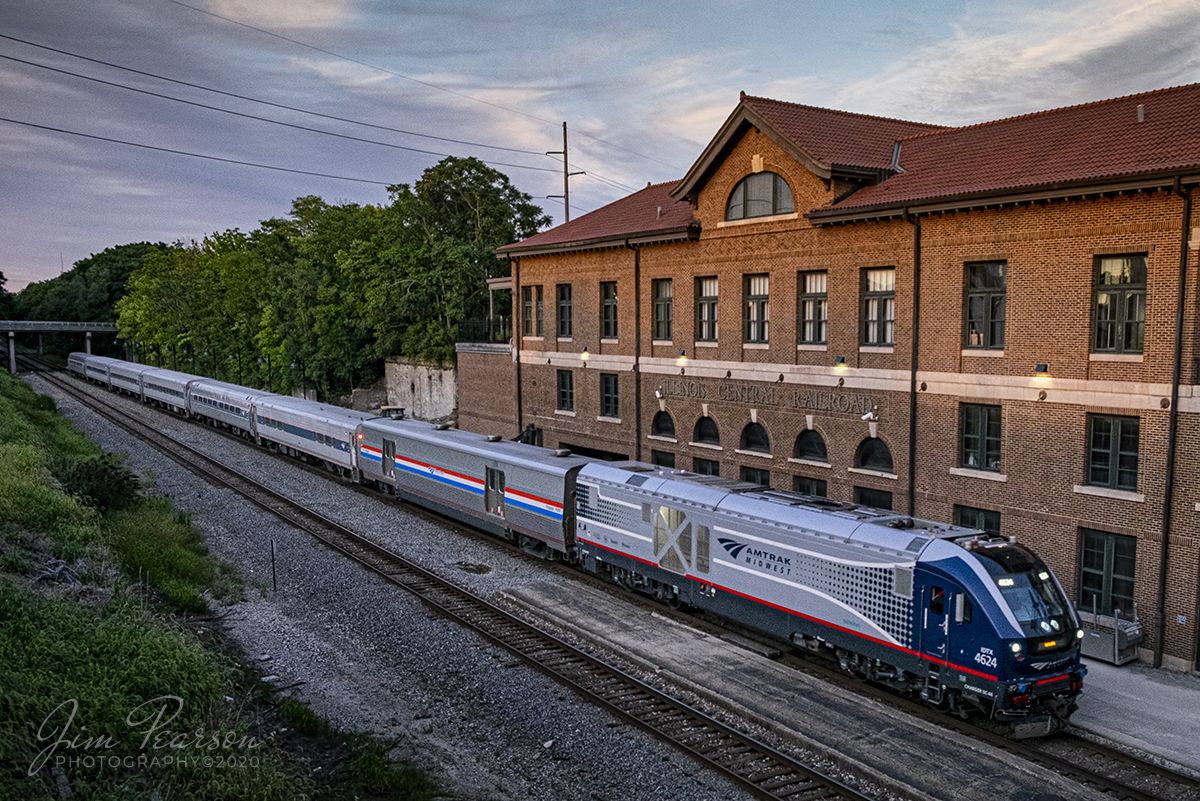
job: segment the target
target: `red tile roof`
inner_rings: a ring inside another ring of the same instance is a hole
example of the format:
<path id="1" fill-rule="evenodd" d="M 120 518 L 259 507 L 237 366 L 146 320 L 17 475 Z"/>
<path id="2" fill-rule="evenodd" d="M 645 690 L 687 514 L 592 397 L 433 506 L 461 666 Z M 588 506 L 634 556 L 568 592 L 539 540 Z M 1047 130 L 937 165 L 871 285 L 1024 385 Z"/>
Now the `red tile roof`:
<path id="1" fill-rule="evenodd" d="M 813 212 L 816 219 L 835 212 L 989 193 L 1010 193 L 1028 189 L 1200 168 L 1200 84 L 1193 84 L 930 133 L 903 140 L 898 164 L 905 171 L 855 193 L 839 203 Z M 1144 106 L 1144 122 L 1138 122 L 1138 105 Z"/>
<path id="2" fill-rule="evenodd" d="M 660 241 L 685 238 L 699 231 L 690 203 L 677 201 L 668 195 L 676 181 L 653 185 L 577 218 L 517 243 L 498 248 L 496 252 L 499 257 L 527 255 L 533 253 L 593 247 L 611 246 L 619 239 L 628 239 L 639 242 Z"/>
<path id="3" fill-rule="evenodd" d="M 898 140 L 945 129 L 940 126 L 821 108 L 758 97 L 743 95 L 741 102 L 777 132 L 816 160 L 828 167 L 841 166 L 887 170 L 892 162 L 894 144 Z"/>
<path id="4" fill-rule="evenodd" d="M 618 245 L 622 240 L 649 241 L 694 238 L 700 228 L 689 202 L 673 200 L 671 194 L 687 195 L 703 183 L 743 124 L 762 122 L 771 134 L 785 139 L 783 144 L 826 169 L 844 168 L 890 172 L 896 141 L 901 143 L 898 166 L 904 171 L 856 191 L 838 203 L 808 212 L 813 221 L 849 220 L 878 213 L 894 213 L 907 205 L 1094 185 L 1139 176 L 1155 177 L 1200 169 L 1200 83 L 956 128 L 951 128 L 819 108 L 746 95 L 684 180 L 653 185 L 565 224 L 496 250 L 499 257 Z M 1138 106 L 1144 106 L 1144 121 L 1138 122 Z"/>

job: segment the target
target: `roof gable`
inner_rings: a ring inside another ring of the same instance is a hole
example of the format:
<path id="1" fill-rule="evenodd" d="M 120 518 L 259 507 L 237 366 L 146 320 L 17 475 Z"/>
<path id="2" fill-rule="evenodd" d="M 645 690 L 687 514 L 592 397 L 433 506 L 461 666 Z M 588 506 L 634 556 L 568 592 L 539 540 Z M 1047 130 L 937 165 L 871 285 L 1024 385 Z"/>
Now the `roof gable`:
<path id="1" fill-rule="evenodd" d="M 750 127 L 758 128 L 810 171 L 822 178 L 854 176 L 875 178 L 890 173 L 895 142 L 900 139 L 944 129 L 940 126 L 821 108 L 741 94 L 740 102 L 684 178 L 670 194 L 677 198 L 693 198 L 729 151 Z"/>

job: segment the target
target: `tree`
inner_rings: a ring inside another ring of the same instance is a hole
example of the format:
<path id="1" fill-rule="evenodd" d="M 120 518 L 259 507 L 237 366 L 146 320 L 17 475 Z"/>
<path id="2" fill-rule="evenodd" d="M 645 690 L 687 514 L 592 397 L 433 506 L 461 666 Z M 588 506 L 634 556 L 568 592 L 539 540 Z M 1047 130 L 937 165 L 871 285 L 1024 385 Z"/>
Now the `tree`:
<path id="1" fill-rule="evenodd" d="M 7 280 L 2 271 L 0 273 L 0 319 L 11 319 L 15 316 L 15 311 L 12 294 L 6 291 L 5 286 Z"/>
<path id="2" fill-rule="evenodd" d="M 502 268 L 493 255 L 496 247 L 531 236 L 550 222 L 549 217 L 501 173 L 472 158 L 449 157 L 427 170 L 413 188 L 403 183 L 389 188 L 393 203 L 385 210 L 384 224 L 377 235 L 340 256 L 339 265 L 350 282 L 363 288 L 362 302 L 375 335 L 377 352 L 382 356 L 397 353 L 420 360 L 453 361 L 457 321 L 484 314 L 487 307 L 487 278 Z"/>

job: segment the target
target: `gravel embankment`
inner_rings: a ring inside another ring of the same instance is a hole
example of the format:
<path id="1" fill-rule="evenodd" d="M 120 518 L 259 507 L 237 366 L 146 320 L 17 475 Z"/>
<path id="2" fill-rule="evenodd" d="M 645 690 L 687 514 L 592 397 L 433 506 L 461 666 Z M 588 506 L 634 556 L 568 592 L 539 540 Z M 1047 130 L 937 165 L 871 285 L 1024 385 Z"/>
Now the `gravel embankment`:
<path id="1" fill-rule="evenodd" d="M 396 745 L 393 754 L 431 769 L 456 798 L 501 799 L 739 799 L 747 797 L 674 750 L 625 725 L 457 625 L 430 614 L 419 601 L 361 569 L 226 490 L 218 490 L 33 376 L 33 388 L 54 397 L 61 411 L 105 450 L 128 452 L 130 466 L 156 481 L 157 491 L 173 497 L 180 509 L 191 512 L 213 553 L 239 567 L 248 583 L 248 599 L 231 608 L 225 620 L 229 634 L 282 686 L 304 681 L 294 692 L 338 727 L 369 731 Z M 455 533 L 450 527 L 409 513 L 397 505 L 361 493 L 253 447 L 244 446 L 197 425 L 146 410 L 171 434 L 211 455 L 235 460 L 240 469 L 271 476 L 275 488 L 305 499 L 323 513 L 377 538 L 429 568 L 454 575 L 483 596 L 526 583 L 564 580 L 499 546 Z M 275 543 L 278 590 L 272 590 L 271 542 Z M 490 567 L 486 573 L 469 572 L 458 565 Z"/>

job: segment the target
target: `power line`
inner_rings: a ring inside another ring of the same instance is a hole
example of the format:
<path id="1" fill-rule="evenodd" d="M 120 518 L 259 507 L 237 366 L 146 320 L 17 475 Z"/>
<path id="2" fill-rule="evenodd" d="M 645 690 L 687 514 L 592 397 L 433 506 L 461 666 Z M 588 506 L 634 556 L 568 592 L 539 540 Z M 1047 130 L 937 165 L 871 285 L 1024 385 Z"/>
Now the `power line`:
<path id="1" fill-rule="evenodd" d="M 48 131 L 161 152 L 244 166 L 318 177 L 384 186 L 392 186 L 389 182 L 335 175 L 262 164 L 172 149 L 110 138 L 7 118 L 0 117 L 0 122 L 4 122 Z"/>
<path id="2" fill-rule="evenodd" d="M 529 119 L 558 126 L 558 122 L 485 100 L 436 84 L 425 81 L 365 62 L 257 27 L 177 0 L 165 1 L 296 45 L 425 86 L 430 88 L 525 117 Z M 582 131 L 577 131 L 578 134 L 635 156 L 682 171 L 680 167 L 641 153 Z"/>
<path id="3" fill-rule="evenodd" d="M 255 98 L 163 76 L 62 50 L 0 33 L 0 39 L 5 39 L 70 57 L 144 76 L 237 99 L 332 120 L 406 135 L 471 146 L 524 154 L 541 156 L 544 152 L 486 144 L 422 133 L 346 118 Z"/>
<path id="4" fill-rule="evenodd" d="M 306 131 L 353 141 L 371 144 L 444 158 L 451 154 L 441 153 L 332 132 L 231 110 L 150 91 L 92 77 L 6 55 L 0 54 L 0 58 L 97 83 L 191 106 L 216 111 L 235 116 L 269 123 L 298 130 Z M 556 172 L 553 168 L 542 168 L 510 163 L 485 161 L 488 164 L 535 171 Z"/>

